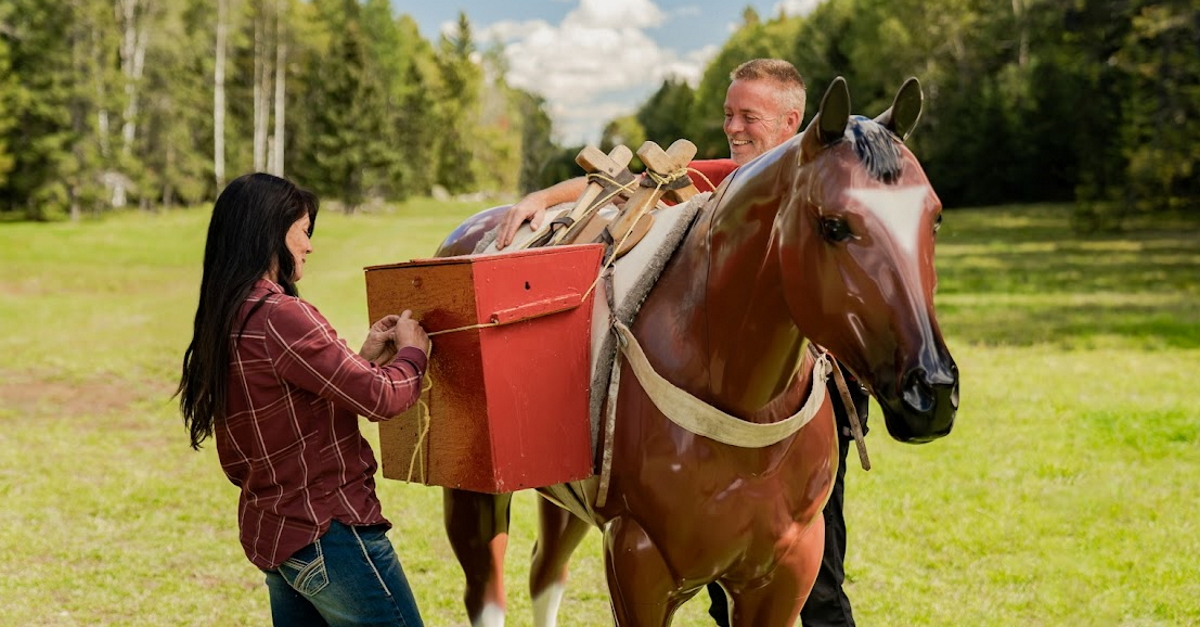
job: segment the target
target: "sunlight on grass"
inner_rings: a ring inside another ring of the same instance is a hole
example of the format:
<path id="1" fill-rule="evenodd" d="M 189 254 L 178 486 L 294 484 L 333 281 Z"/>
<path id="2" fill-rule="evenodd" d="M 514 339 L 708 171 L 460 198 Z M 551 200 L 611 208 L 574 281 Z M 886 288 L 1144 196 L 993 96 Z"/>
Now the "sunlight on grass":
<path id="1" fill-rule="evenodd" d="M 1200 625 L 1200 531 L 1195 514 L 1195 477 L 1200 475 L 1200 400 L 1195 383 L 1200 356 L 1200 226 L 1180 220 L 1144 223 L 1125 233 L 1082 236 L 1070 232 L 1070 208 L 1040 205 L 948 212 L 938 243 L 939 322 L 962 372 L 962 408 L 953 434 L 930 445 L 910 446 L 891 441 L 875 407 L 868 442 L 876 468 L 866 474 L 853 463 L 847 475 L 848 589 L 859 624 L 873 626 Z M 9 520 L 0 535 L 0 598 L 6 599 L 4 625 L 239 625 L 267 623 L 269 612 L 261 575 L 242 556 L 234 520 L 237 490 L 224 479 L 211 446 L 192 452 L 171 397 L 194 311 L 208 212 L 204 209 L 153 214 L 125 213 L 79 224 L 0 223 L 0 490 Z M 363 267 L 431 255 L 447 231 L 480 206 L 442 204 L 424 200 L 367 214 L 320 213 L 303 290 L 353 346 L 362 340 L 367 321 Z M 442 531 L 440 489 L 381 479 L 379 493 L 395 529 L 391 534 L 429 626 L 463 625 L 461 574 Z M 562 625 L 610 625 L 599 533 L 591 533 L 577 553 L 562 613 Z M 531 624 L 525 581 L 536 525 L 533 493 L 517 494 L 507 567 L 511 626 Z M 683 607 L 676 625 L 709 625 L 704 594 Z M 377 447 L 377 428 L 364 421 L 364 432 Z"/>

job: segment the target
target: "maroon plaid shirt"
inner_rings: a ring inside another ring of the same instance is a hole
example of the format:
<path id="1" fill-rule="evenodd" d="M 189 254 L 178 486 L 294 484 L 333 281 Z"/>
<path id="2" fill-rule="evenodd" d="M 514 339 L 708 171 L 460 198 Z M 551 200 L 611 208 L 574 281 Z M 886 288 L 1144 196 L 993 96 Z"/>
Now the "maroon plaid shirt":
<path id="1" fill-rule="evenodd" d="M 285 295 L 277 284 L 263 279 L 257 283 L 244 304 L 236 326 L 246 323 L 233 355 L 228 380 L 227 417 L 216 424 L 215 434 L 220 461 L 229 481 L 241 488 L 238 514 L 241 542 L 250 561 L 263 569 L 273 569 L 326 532 L 332 518 L 348 525 L 388 524 L 374 490 L 375 456 L 359 430 L 358 414 L 374 421 L 391 419 L 411 406 L 419 397 L 427 357 L 418 347 L 403 347 L 391 363 L 379 367 L 353 352 L 314 307 L 298 298 Z"/>

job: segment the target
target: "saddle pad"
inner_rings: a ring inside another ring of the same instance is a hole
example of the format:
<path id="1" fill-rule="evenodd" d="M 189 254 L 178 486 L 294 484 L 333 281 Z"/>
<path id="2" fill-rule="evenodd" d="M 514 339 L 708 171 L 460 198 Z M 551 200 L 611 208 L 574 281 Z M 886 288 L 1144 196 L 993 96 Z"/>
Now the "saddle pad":
<path id="1" fill-rule="evenodd" d="M 659 206 L 654 213 L 655 218 L 651 229 L 639 243 L 613 265 L 614 311 L 610 311 L 605 282 L 599 280 L 593 302 L 591 356 L 590 416 L 593 448 L 600 442 L 601 413 L 605 400 L 617 344 L 612 328 L 614 318 L 630 327 L 642 303 L 657 280 L 665 266 L 688 232 L 697 214 L 712 195 L 707 192 L 696 195 L 687 202 L 672 206 Z M 520 228 L 508 250 L 516 250 L 536 235 L 526 223 Z M 498 252 L 494 244 L 496 233 L 495 229 L 481 240 L 475 250 L 475 254 L 493 254 Z M 564 203 L 548 209 L 544 225 L 572 208 L 572 203 Z M 601 214 L 616 213 L 617 207 L 610 205 L 601 209 Z"/>

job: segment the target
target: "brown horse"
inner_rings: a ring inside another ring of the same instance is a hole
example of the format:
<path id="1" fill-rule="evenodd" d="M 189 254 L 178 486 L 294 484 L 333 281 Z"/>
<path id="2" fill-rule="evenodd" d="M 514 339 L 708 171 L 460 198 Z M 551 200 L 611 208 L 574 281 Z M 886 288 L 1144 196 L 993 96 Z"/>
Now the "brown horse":
<path id="1" fill-rule="evenodd" d="M 805 347 L 810 340 L 834 353 L 869 388 L 882 407 L 889 434 L 903 442 L 927 442 L 950 432 L 958 404 L 958 371 L 943 341 L 934 314 L 934 240 L 942 207 L 917 159 L 902 143 L 919 118 L 922 96 L 914 78 L 905 83 L 889 110 L 874 120 L 850 115 L 847 85 L 840 77 L 829 87 L 817 115 L 803 133 L 740 168 L 711 197 L 643 305 L 632 328 L 654 369 L 670 382 L 715 408 L 751 423 L 774 423 L 795 412 L 809 397 L 815 361 Z M 780 442 L 756 448 L 735 447 L 688 431 L 666 418 L 625 365 L 616 409 L 611 478 L 607 500 L 588 523 L 541 499 L 541 526 L 530 579 L 538 625 L 554 625 L 568 558 L 593 523 L 602 529 L 610 596 L 617 625 L 668 625 L 676 608 L 713 580 L 729 593 L 733 626 L 793 625 L 814 581 L 822 553 L 824 527 L 821 515 L 836 469 L 836 434 L 828 398 L 812 421 Z M 473 625 L 504 624 L 503 555 L 507 534 L 509 497 L 446 490 L 445 513 L 449 537 L 467 576 L 466 604 Z M 498 223 L 503 207 L 473 217 L 448 238 L 439 255 L 469 253 L 480 235 Z"/>

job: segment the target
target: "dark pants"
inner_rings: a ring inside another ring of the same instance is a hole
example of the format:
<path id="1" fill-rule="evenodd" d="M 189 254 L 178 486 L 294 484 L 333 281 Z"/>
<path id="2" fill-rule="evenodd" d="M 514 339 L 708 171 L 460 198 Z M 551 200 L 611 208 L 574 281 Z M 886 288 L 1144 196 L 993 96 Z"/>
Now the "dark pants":
<path id="1" fill-rule="evenodd" d="M 831 377 L 827 387 L 832 397 L 839 442 L 839 465 L 830 497 L 822 513 L 825 525 L 825 545 L 821 565 L 811 593 L 801 611 L 801 622 L 804 627 L 855 627 L 849 600 L 842 587 L 845 578 L 843 565 L 846 547 L 846 527 L 843 514 L 844 496 L 844 480 L 848 451 L 854 444 L 844 406 L 834 381 Z M 723 589 L 715 582 L 706 586 L 712 602 L 709 611 L 718 626 L 729 627 L 728 602 Z M 847 384 L 865 433 L 868 404 L 868 396 L 851 376 L 843 371 L 847 377 Z"/>

